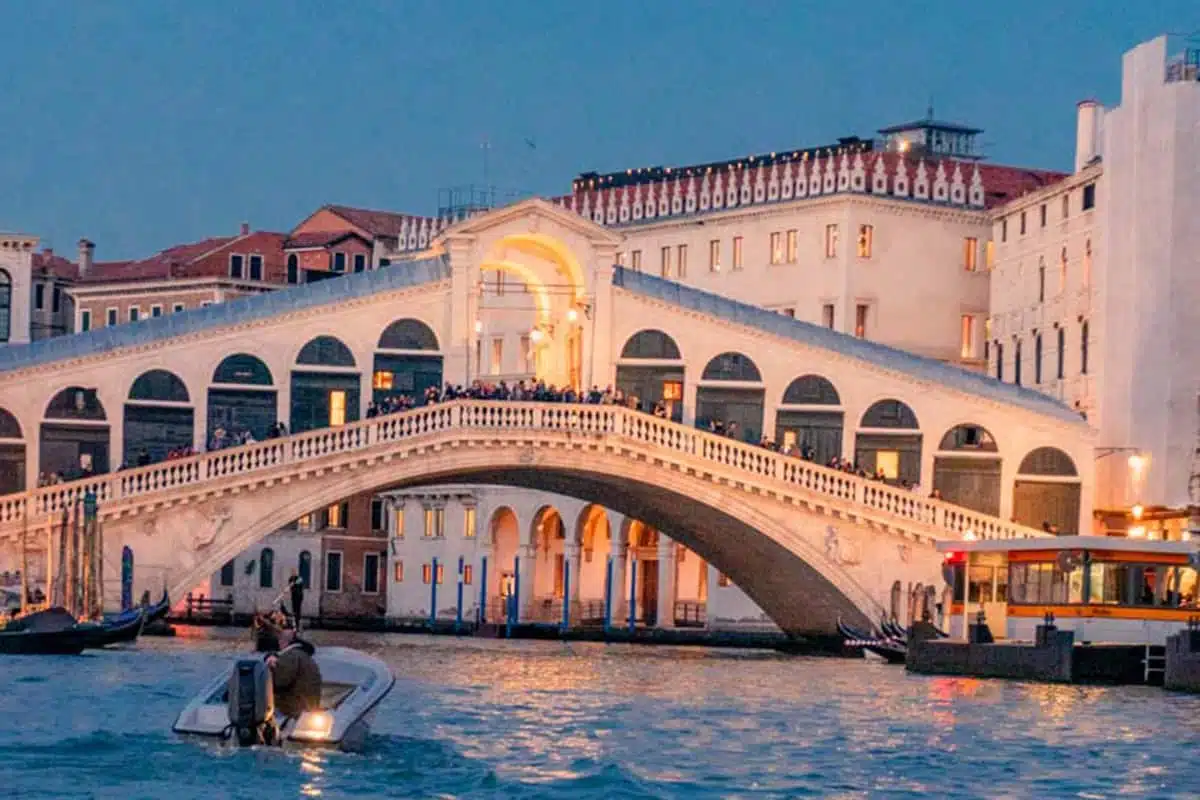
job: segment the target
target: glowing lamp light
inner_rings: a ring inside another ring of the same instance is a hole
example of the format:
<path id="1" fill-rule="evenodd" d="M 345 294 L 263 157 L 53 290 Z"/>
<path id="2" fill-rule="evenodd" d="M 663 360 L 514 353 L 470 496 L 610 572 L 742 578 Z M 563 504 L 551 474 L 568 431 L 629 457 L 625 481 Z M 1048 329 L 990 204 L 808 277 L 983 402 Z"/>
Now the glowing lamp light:
<path id="1" fill-rule="evenodd" d="M 1147 460 L 1145 456 L 1140 454 L 1134 454 L 1129 457 L 1128 462 L 1128 467 L 1136 473 L 1140 473 L 1145 466 Z"/>
<path id="2" fill-rule="evenodd" d="M 1134 519 L 1139 520 L 1141 519 L 1144 513 L 1144 507 L 1140 504 L 1135 504 L 1131 509 Z"/>
<path id="3" fill-rule="evenodd" d="M 1128 532 L 1129 538 L 1144 538 L 1146 535 L 1146 529 L 1141 525 L 1129 528 Z"/>
<path id="4" fill-rule="evenodd" d="M 573 308 L 568 310 L 566 316 L 568 321 L 572 323 L 576 322 L 578 318 L 578 311 Z"/>
<path id="5" fill-rule="evenodd" d="M 977 537 L 976 533 L 972 530 L 967 530 L 963 537 L 964 541 L 976 541 Z"/>
<path id="6" fill-rule="evenodd" d="M 482 321 L 477 319 L 474 323 L 474 329 L 476 333 L 481 333 L 483 329 L 483 325 Z"/>
<path id="7" fill-rule="evenodd" d="M 530 333 L 530 339 L 535 343 L 539 342 L 544 338 L 544 333 L 539 329 L 533 329 Z"/>
<path id="8" fill-rule="evenodd" d="M 323 710 L 305 711 L 297 721 L 295 728 L 291 735 L 294 739 L 317 740 L 328 738 L 332 732 L 333 724 L 333 716 L 327 711 Z"/>

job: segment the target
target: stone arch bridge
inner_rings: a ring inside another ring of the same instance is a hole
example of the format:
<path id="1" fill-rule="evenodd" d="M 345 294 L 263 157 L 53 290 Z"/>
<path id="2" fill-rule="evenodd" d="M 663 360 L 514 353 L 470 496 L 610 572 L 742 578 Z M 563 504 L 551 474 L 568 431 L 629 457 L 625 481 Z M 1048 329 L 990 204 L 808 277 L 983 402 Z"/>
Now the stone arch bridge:
<path id="1" fill-rule="evenodd" d="M 932 541 L 973 533 L 982 537 L 1026 537 L 1041 532 L 892 487 L 618 406 L 460 400 L 307 433 L 0 497 L 0 540 L 11 549 L 24 538 L 42 542 L 52 522 L 86 490 L 98 495 L 106 564 L 106 598 L 111 602 L 120 595 L 116 569 L 123 547 L 131 548 L 137 560 L 135 594 L 165 586 L 178 597 L 257 540 L 293 520 L 359 492 L 446 482 L 499 484 L 543 489 L 594 501 L 665 530 L 729 576 L 788 633 L 830 632 L 838 617 L 860 622 L 879 619 L 894 581 L 931 584 L 940 581 L 940 561 Z"/>

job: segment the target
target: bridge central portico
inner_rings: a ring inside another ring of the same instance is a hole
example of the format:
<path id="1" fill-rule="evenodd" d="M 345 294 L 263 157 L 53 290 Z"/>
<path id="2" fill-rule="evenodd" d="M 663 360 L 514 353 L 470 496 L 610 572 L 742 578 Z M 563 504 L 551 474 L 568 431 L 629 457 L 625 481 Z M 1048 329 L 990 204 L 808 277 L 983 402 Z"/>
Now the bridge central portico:
<path id="1" fill-rule="evenodd" d="M 940 574 L 929 541 L 937 537 L 1034 535 L 1045 520 L 1073 533 L 1089 521 L 1091 504 L 1091 433 L 1076 414 L 1038 393 L 613 265 L 621 235 L 539 199 L 467 219 L 443 231 L 420 259 L 212 307 L 0 350 L 0 492 L 0 533 L 13 543 L 25 530 L 35 537 L 85 485 L 100 497 L 107 546 L 132 549 L 139 585 L 188 589 L 259 537 L 352 494 L 449 481 L 532 487 L 593 501 L 664 530 L 732 578 L 788 631 L 828 629 L 837 613 L 872 616 L 896 580 L 934 583 Z M 588 389 L 615 385 L 638 410 L 610 405 L 467 402 L 422 406 L 445 384 L 522 383 Z M 67 483 L 31 489 L 52 473 Z"/>

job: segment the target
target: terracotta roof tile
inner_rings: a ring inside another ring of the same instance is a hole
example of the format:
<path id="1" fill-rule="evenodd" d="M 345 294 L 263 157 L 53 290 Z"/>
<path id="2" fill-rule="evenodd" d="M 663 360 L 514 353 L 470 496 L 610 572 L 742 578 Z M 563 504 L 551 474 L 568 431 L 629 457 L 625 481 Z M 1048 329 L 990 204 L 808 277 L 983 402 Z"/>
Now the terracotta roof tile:
<path id="1" fill-rule="evenodd" d="M 398 237 L 406 220 L 421 219 L 413 215 L 394 212 L 356 208 L 338 205 L 326 205 L 325 208 L 345 219 L 352 224 L 368 232 L 373 236 Z"/>
<path id="2" fill-rule="evenodd" d="M 325 231 L 303 232 L 289 236 L 283 244 L 284 249 L 318 248 L 331 245 L 350 237 L 363 238 L 352 231 Z"/>

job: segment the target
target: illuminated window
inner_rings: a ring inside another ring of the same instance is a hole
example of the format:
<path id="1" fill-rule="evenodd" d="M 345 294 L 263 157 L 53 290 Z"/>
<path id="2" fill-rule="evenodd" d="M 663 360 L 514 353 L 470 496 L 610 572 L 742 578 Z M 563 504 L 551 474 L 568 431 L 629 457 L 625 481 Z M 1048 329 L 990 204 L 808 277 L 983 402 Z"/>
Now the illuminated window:
<path id="1" fill-rule="evenodd" d="M 733 262 L 732 269 L 736 270 L 740 270 L 744 267 L 743 258 L 743 236 L 735 236 L 733 239 Z"/>
<path id="2" fill-rule="evenodd" d="M 975 272 L 977 267 L 978 239 L 973 237 L 967 237 L 964 241 L 964 267 L 966 271 Z"/>
<path id="3" fill-rule="evenodd" d="M 329 397 L 329 412 L 330 416 L 329 421 L 330 426 L 336 427 L 344 425 L 346 420 L 346 392 L 342 390 L 331 390 Z"/>
<path id="4" fill-rule="evenodd" d="M 687 274 L 687 244 L 679 244 L 677 250 L 676 269 L 678 278 L 684 278 Z"/>
<path id="5" fill-rule="evenodd" d="M 502 371 L 503 361 L 503 349 L 504 341 L 502 337 L 497 337 L 492 339 L 491 348 L 491 355 L 489 363 L 489 373 L 492 375 L 500 375 Z"/>
<path id="6" fill-rule="evenodd" d="M 775 265 L 782 263 L 784 257 L 782 235 L 780 232 L 772 232 L 769 237 L 770 257 L 770 264 Z"/>
<path id="7" fill-rule="evenodd" d="M 857 246 L 857 253 L 859 258 L 871 258 L 873 247 L 873 226 L 869 225 L 860 225 Z"/>
<path id="8" fill-rule="evenodd" d="M 838 224 L 828 224 L 825 229 L 825 258 L 836 258 L 838 246 Z"/>
<path id="9" fill-rule="evenodd" d="M 463 566 L 463 585 L 473 585 L 473 565 L 468 565 Z"/>
<path id="10" fill-rule="evenodd" d="M 477 509 L 473 506 L 467 506 L 464 510 L 464 538 L 471 539 L 476 538 L 477 530 Z"/>
<path id="11" fill-rule="evenodd" d="M 884 478 L 891 480 L 897 479 L 899 475 L 899 451 L 876 451 L 876 468 L 877 474 L 881 472 Z"/>
<path id="12" fill-rule="evenodd" d="M 403 561 L 394 561 L 393 570 L 393 580 L 397 583 L 403 582 L 404 578 L 404 566 Z"/>
<path id="13" fill-rule="evenodd" d="M 631 253 L 631 263 L 632 269 L 636 272 L 642 272 L 642 267 L 641 250 L 633 250 Z"/>
<path id="14" fill-rule="evenodd" d="M 422 565 L 422 582 L 427 585 L 431 584 L 432 576 L 432 565 L 428 563 Z"/>
<path id="15" fill-rule="evenodd" d="M 425 507 L 425 538 L 443 538 L 445 530 L 445 511 L 444 507 Z"/>
<path id="16" fill-rule="evenodd" d="M 869 306 L 863 304 L 857 304 L 856 310 L 855 336 L 859 338 L 866 338 L 867 334 L 867 323 Z"/>
<path id="17" fill-rule="evenodd" d="M 439 563 L 437 567 L 437 571 L 436 580 L 439 585 L 443 584 L 444 578 L 444 564 Z"/>
<path id="18" fill-rule="evenodd" d="M 326 514 L 326 527 L 330 528 L 343 529 L 347 527 L 349 503 L 341 503 L 328 507 Z"/>
<path id="19" fill-rule="evenodd" d="M 373 389 L 378 390 L 391 390 L 394 385 L 394 373 L 390 371 L 375 371 L 373 377 Z"/>
<path id="20" fill-rule="evenodd" d="M 975 352 L 974 342 L 975 338 L 974 332 L 975 318 L 971 315 L 962 315 L 961 320 L 961 357 L 964 359 L 974 358 Z"/>
<path id="21" fill-rule="evenodd" d="M 985 263 L 986 269 L 991 270 L 994 268 L 995 254 L 995 249 L 993 240 L 986 243 L 985 256 Z"/>
<path id="22" fill-rule="evenodd" d="M 793 229 L 787 231 L 786 246 L 786 259 L 787 263 L 795 263 L 798 258 L 798 231 Z"/>
<path id="23" fill-rule="evenodd" d="M 709 247 L 710 255 L 709 259 L 710 263 L 710 271 L 716 272 L 721 270 L 721 266 L 720 262 L 721 256 L 721 251 L 720 240 L 711 240 Z"/>
<path id="24" fill-rule="evenodd" d="M 667 278 L 671 276 L 671 260 L 672 248 L 669 246 L 663 246 L 660 251 L 660 273 L 662 277 Z"/>

